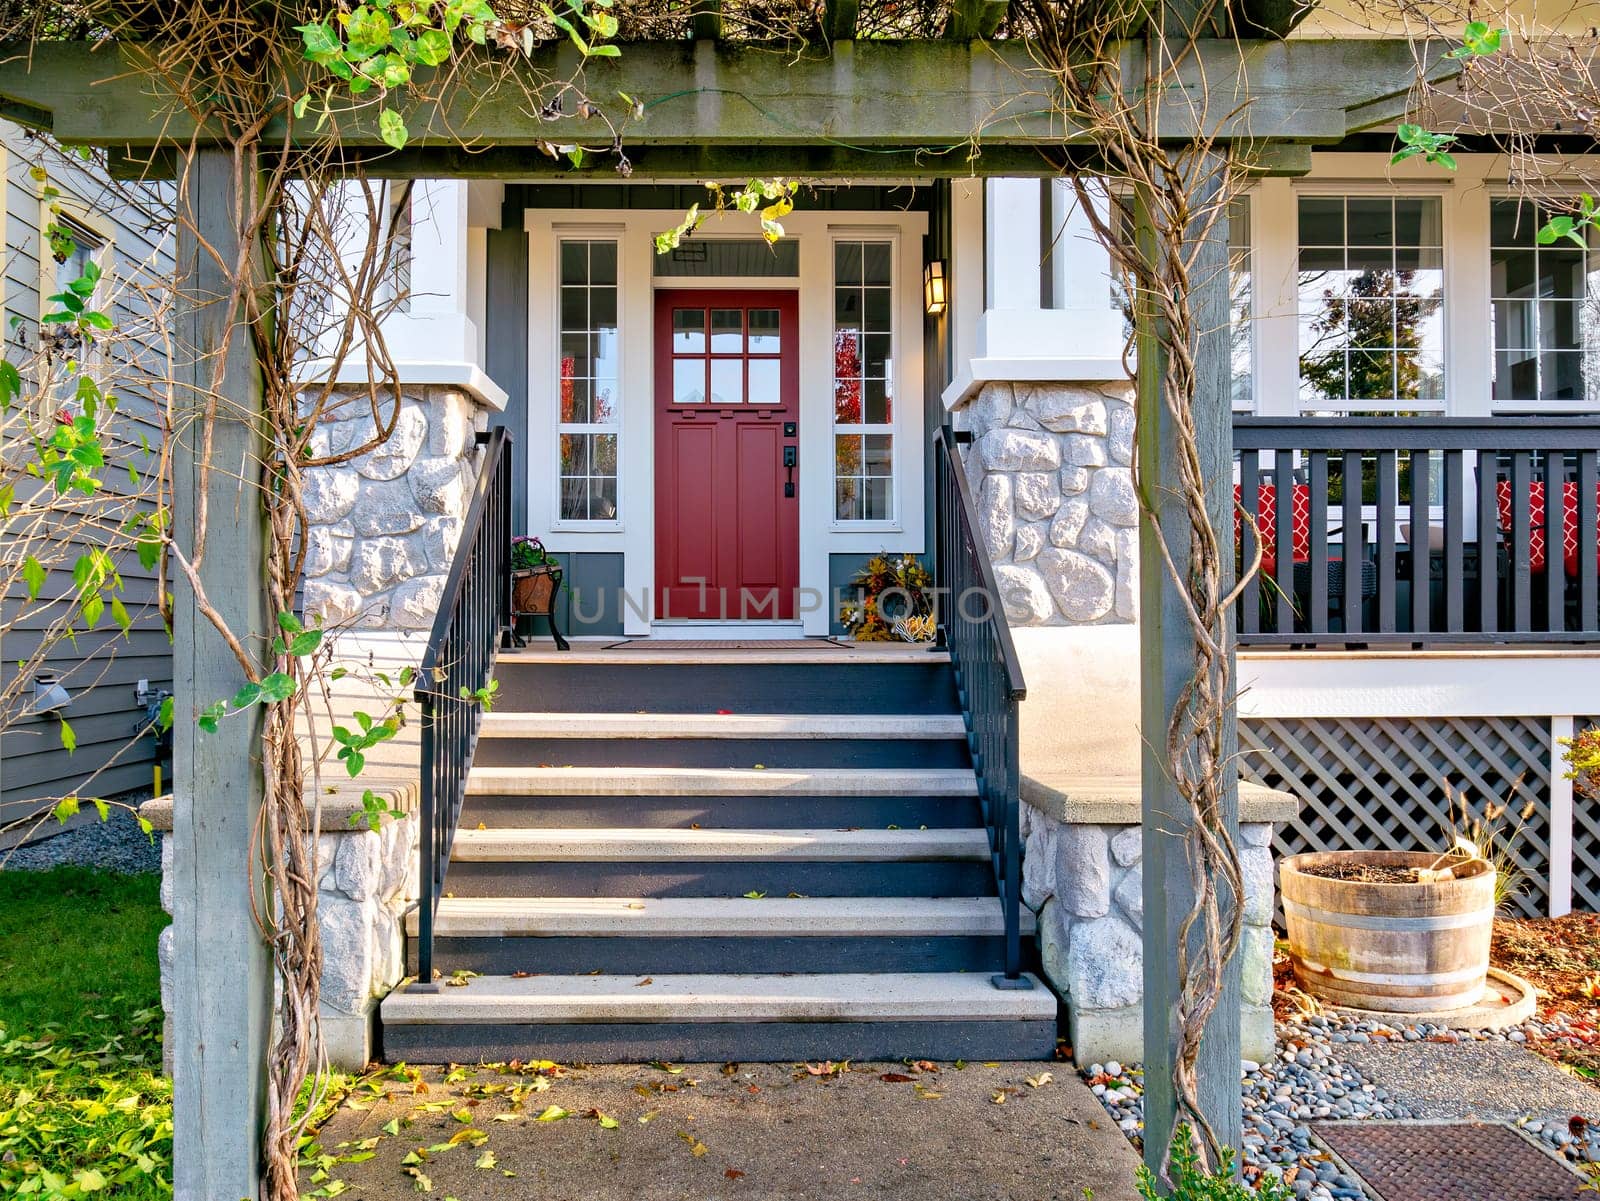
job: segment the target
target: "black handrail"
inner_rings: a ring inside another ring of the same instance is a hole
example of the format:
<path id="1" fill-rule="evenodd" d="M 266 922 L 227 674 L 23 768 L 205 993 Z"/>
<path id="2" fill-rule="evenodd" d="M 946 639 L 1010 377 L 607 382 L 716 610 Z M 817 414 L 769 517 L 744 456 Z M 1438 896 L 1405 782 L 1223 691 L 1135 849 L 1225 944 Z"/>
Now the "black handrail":
<path id="1" fill-rule="evenodd" d="M 935 437 L 934 450 L 937 491 L 937 587 L 940 639 L 952 659 L 1005 923 L 1005 972 L 992 980 L 998 988 L 1029 987 L 1022 978 L 1019 708 L 1027 692 L 986 549 L 977 535 L 978 522 L 965 471 L 949 431 L 941 430 Z"/>
<path id="2" fill-rule="evenodd" d="M 1239 568 L 1254 556 L 1253 522 L 1264 537 L 1262 577 L 1249 581 L 1238 606 L 1240 644 L 1428 644 L 1600 641 L 1600 558 L 1597 554 L 1597 487 L 1600 481 L 1600 420 L 1592 417 L 1419 418 L 1415 417 L 1292 418 L 1238 417 L 1233 421 L 1239 504 L 1252 520 L 1239 522 Z"/>
<path id="3" fill-rule="evenodd" d="M 510 433 L 499 428 L 478 436 L 482 459 L 475 487 L 419 673 L 415 694 L 420 710 L 421 794 L 417 966 L 418 987 L 434 988 L 432 962 L 435 914 L 442 891 L 484 710 L 471 696 L 490 681 L 497 650 L 509 636 L 511 621 L 512 466 Z"/>

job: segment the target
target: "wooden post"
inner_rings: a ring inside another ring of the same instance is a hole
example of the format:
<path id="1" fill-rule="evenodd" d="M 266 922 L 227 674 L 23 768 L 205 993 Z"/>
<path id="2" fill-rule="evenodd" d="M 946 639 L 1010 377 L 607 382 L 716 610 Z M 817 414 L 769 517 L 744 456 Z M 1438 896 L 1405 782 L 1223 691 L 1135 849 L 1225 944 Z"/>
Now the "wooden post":
<path id="1" fill-rule="evenodd" d="M 217 734 L 201 733 L 194 721 L 205 704 L 232 696 L 245 680 L 241 667 L 200 609 L 182 572 L 174 572 L 175 781 L 173 884 L 174 940 L 172 1003 L 174 1103 L 175 1201 L 231 1201 L 259 1196 L 261 1136 L 265 1111 L 265 1050 L 270 1033 L 272 985 L 268 952 L 252 915 L 251 896 L 263 890 L 249 859 L 252 831 L 263 800 L 259 709 L 223 721 Z M 246 646 L 267 629 L 263 581 L 266 537 L 258 490 L 262 386 L 249 335 L 237 329 L 228 343 L 221 377 L 213 374 L 235 312 L 228 307 L 229 273 L 240 252 L 239 190 L 257 186 L 253 159 L 237 174 L 232 150 L 206 147 L 192 151 L 180 204 L 177 394 L 173 448 L 174 534 L 179 548 L 192 555 L 200 506 L 206 509 L 206 534 L 197 574 L 213 606 Z M 209 459 L 203 461 L 208 408 L 212 409 Z"/>
<path id="2" fill-rule="evenodd" d="M 1158 1175 L 1176 1115 L 1172 1080 L 1179 991 L 1176 954 L 1180 926 L 1195 897 L 1184 839 L 1193 821 L 1171 781 L 1164 750 L 1167 724 L 1181 688 L 1194 674 L 1196 661 L 1185 603 L 1162 557 L 1149 516 L 1141 514 L 1141 711 L 1144 932 L 1145 1161 Z M 1232 505 L 1227 224 L 1221 216 L 1202 236 L 1192 274 L 1191 305 L 1199 337 L 1194 411 L 1212 521 L 1228 545 Z M 1167 486 L 1175 479 L 1173 429 L 1160 390 L 1167 364 L 1155 308 L 1146 297 L 1137 299 L 1138 480 L 1157 508 L 1157 520 L 1180 571 L 1187 571 L 1190 527 L 1185 507 Z M 1238 1149 L 1242 1130 L 1240 1079 L 1241 1005 L 1238 961 L 1229 964 L 1222 999 L 1205 1031 L 1200 1058 L 1202 1109 L 1221 1141 Z M 1216 195 L 1222 187 L 1222 159 L 1210 154 L 1198 157 L 1192 167 L 1201 193 Z M 1158 253 L 1147 196 L 1135 197 L 1135 235 L 1144 254 Z M 1228 825 L 1237 836 L 1237 774 L 1230 771 L 1226 790 Z M 1236 739 L 1231 708 L 1226 743 L 1231 758 Z M 1232 579 L 1233 565 L 1225 563 L 1225 577 Z"/>

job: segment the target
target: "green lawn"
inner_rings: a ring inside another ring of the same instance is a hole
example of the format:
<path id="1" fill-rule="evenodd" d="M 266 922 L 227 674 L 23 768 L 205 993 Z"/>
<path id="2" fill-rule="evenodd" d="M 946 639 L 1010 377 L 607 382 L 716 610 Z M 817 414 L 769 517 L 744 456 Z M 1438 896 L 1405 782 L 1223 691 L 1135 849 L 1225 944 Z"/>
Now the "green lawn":
<path id="1" fill-rule="evenodd" d="M 133 1201 L 171 1197 L 171 1087 L 161 1076 L 159 984 L 156 942 L 168 920 L 160 907 L 155 876 L 129 877 L 65 868 L 44 874 L 0 872 L 0 1196 L 55 1198 L 91 1197 Z"/>

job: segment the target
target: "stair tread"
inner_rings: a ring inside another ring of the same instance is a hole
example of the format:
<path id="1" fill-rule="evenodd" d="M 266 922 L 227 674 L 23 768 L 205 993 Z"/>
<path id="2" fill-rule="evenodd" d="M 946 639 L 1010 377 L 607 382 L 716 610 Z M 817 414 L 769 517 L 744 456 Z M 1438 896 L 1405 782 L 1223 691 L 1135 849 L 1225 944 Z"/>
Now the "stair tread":
<path id="1" fill-rule="evenodd" d="M 434 926 L 437 937 L 589 936 L 594 937 L 912 937 L 996 936 L 1004 934 L 1003 915 L 998 897 L 926 898 L 873 897 L 691 898 L 530 898 L 512 897 L 470 898 L 444 897 L 438 904 Z M 1032 933 L 1034 915 L 1024 907 L 1021 916 L 1023 934 Z M 416 934 L 417 913 L 413 909 L 407 916 L 408 933 Z"/>
<path id="2" fill-rule="evenodd" d="M 588 976 L 484 976 L 471 979 L 467 985 L 424 992 L 401 987 L 382 1002 L 382 1020 L 387 1024 L 673 1022 L 1054 1020 L 1057 1005 L 1053 994 L 1030 975 L 1032 989 L 995 989 L 988 974 L 933 972 L 754 975 L 687 974 Z"/>
<path id="3" fill-rule="evenodd" d="M 965 720 L 959 715 L 739 714 L 617 713 L 531 712 L 497 712 L 484 715 L 480 736 L 494 738 L 600 739 L 617 737 L 659 739 L 732 739 L 737 738 L 895 740 L 944 739 L 965 737 Z"/>
<path id="4" fill-rule="evenodd" d="M 631 766 L 627 767 L 474 766 L 468 776 L 467 793 L 474 795 L 765 795 L 826 796 L 833 795 L 894 796 L 902 795 L 976 797 L 977 778 L 970 768 L 729 768 Z"/>
<path id="5" fill-rule="evenodd" d="M 988 835 L 983 829 L 821 829 L 537 828 L 516 827 L 457 831 L 451 858 L 460 861 L 647 861 L 679 859 L 689 861 L 834 861 L 983 860 L 989 857 Z"/>

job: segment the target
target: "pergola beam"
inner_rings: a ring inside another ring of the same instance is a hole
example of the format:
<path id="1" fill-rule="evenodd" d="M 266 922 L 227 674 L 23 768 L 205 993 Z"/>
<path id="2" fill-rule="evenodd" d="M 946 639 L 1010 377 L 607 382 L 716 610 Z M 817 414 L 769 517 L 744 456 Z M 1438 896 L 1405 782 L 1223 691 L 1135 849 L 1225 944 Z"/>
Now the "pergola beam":
<path id="1" fill-rule="evenodd" d="M 859 14 L 859 0 L 825 0 L 823 20 L 825 31 L 830 42 L 853 41 L 856 37 Z"/>
<path id="2" fill-rule="evenodd" d="M 1057 146 L 1089 142 L 1091 132 L 1073 127 L 1057 109 L 1054 81 L 1022 43 L 848 41 L 803 51 L 700 41 L 627 43 L 620 58 L 593 61 L 581 72 L 586 88 L 602 107 L 621 90 L 644 101 L 642 119 L 615 113 L 624 147 L 847 147 L 951 150 L 964 144 Z M 1456 68 L 1437 47 L 1400 40 L 1296 41 L 1203 39 L 1166 89 L 1155 127 L 1174 142 L 1215 134 L 1223 139 L 1330 144 L 1390 113 L 1417 80 L 1419 58 L 1436 79 Z M 208 141 L 203 130 L 140 70 L 137 47 L 41 43 L 0 70 L 0 101 L 19 113 L 48 113 L 51 132 L 72 144 L 144 146 Z M 501 148 L 560 143 L 611 144 L 605 123 L 570 113 L 547 121 L 504 74 L 503 63 L 488 60 L 464 66 L 460 84 L 441 102 L 419 104 L 407 114 L 412 150 L 458 149 L 463 141 Z M 382 151 L 373 105 L 341 115 L 340 143 L 347 149 Z M 532 66 L 561 78 L 579 71 L 575 49 L 565 46 L 536 52 Z M 1123 77 L 1132 89 L 1143 76 L 1143 44 L 1122 44 Z M 270 126 L 263 139 L 271 145 L 287 132 Z"/>
<path id="3" fill-rule="evenodd" d="M 1008 11 L 1009 0 L 954 0 L 945 28 L 944 37 L 952 41 L 968 42 L 992 38 L 998 30 Z"/>

